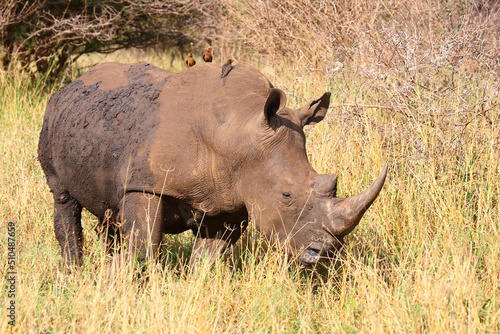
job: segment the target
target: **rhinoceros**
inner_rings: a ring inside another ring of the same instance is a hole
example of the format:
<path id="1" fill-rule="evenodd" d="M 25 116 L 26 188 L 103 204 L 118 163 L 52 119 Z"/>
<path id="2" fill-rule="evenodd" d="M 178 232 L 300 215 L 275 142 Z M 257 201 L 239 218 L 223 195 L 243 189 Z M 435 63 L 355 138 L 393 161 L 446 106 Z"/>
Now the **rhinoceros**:
<path id="1" fill-rule="evenodd" d="M 387 163 L 373 184 L 361 193 L 347 199 L 336 197 L 337 174 L 320 175 L 311 167 L 306 154 L 306 139 L 303 128 L 319 122 L 324 118 L 330 103 L 330 92 L 296 110 L 288 109 L 284 92 L 274 87 L 266 77 L 256 69 L 243 63 L 236 65 L 226 78 L 221 79 L 221 67 L 211 63 L 200 64 L 179 73 L 172 73 L 146 63 L 125 64 L 104 62 L 52 95 L 47 106 L 39 141 L 39 159 L 54 199 L 54 231 L 62 250 L 63 263 L 81 265 L 83 237 L 80 212 L 85 208 L 99 219 L 97 231 L 106 243 L 113 239 L 126 240 L 130 252 L 141 260 L 160 254 L 163 234 L 177 234 L 191 229 L 196 235 L 191 261 L 211 253 L 214 258 L 238 240 L 250 221 L 265 235 L 286 245 L 287 252 L 300 261 L 309 265 L 332 257 L 344 244 L 343 238 L 355 228 L 362 216 L 378 195 L 386 179 Z"/>

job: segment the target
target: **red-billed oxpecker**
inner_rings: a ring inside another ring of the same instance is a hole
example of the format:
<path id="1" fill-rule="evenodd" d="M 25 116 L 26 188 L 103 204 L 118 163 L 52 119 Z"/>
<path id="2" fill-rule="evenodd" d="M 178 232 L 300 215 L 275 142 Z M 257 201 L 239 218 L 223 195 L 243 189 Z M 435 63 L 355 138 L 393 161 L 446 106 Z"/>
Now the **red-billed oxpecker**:
<path id="1" fill-rule="evenodd" d="M 211 64 L 212 60 L 211 48 L 209 47 L 206 52 L 205 52 L 203 56 L 203 60 L 206 62 L 210 62 Z"/>
<path id="2" fill-rule="evenodd" d="M 188 59 L 186 60 L 186 64 L 190 67 L 194 66 L 196 63 L 195 58 L 194 60 L 193 55 L 194 54 L 190 53 Z"/>

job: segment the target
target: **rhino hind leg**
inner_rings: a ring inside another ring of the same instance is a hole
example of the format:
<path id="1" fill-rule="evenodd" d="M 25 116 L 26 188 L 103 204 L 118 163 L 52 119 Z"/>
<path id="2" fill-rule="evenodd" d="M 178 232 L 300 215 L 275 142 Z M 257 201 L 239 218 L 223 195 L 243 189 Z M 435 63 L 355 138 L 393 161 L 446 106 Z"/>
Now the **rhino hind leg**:
<path id="1" fill-rule="evenodd" d="M 211 266 L 231 244 L 227 241 L 222 239 L 210 238 L 197 238 L 194 244 L 192 253 L 190 259 L 189 264 L 190 270 L 195 270 L 205 259 Z"/>
<path id="2" fill-rule="evenodd" d="M 56 237 L 61 247 L 63 260 L 65 265 L 69 266 L 73 265 L 82 266 L 83 237 L 83 231 L 81 223 L 81 217 L 82 207 L 66 190 L 61 192 L 53 191 L 54 197 L 54 228 Z"/>
<path id="3" fill-rule="evenodd" d="M 159 196 L 136 192 L 130 192 L 125 195 L 120 206 L 119 220 L 121 221 L 121 231 L 128 251 L 127 258 L 137 258 L 142 262 L 149 258 L 156 259 L 160 254 L 161 249 L 160 245 L 162 240 L 163 232 L 163 203 Z"/>

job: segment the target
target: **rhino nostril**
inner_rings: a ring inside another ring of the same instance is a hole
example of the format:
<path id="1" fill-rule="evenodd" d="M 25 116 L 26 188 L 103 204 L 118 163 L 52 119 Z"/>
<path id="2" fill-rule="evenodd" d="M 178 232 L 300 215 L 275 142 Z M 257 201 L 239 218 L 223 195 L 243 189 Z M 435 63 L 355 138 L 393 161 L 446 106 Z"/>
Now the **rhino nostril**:
<path id="1" fill-rule="evenodd" d="M 308 264 L 312 264 L 317 263 L 320 259 L 320 257 L 319 252 L 313 249 L 309 248 L 302 252 L 299 258 L 303 263 Z"/>
<path id="2" fill-rule="evenodd" d="M 333 236 L 333 238 L 328 245 L 328 246 L 326 250 L 326 256 L 330 258 L 332 257 L 336 254 L 341 251 L 345 243 L 343 238 L 341 237 L 337 237 Z"/>

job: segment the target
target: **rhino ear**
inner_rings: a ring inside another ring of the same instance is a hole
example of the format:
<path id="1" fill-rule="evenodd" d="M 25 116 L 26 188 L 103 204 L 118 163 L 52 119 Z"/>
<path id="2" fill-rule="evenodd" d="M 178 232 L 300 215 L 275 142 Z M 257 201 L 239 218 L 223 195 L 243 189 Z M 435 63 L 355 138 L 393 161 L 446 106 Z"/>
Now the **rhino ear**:
<path id="1" fill-rule="evenodd" d="M 273 88 L 269 89 L 269 94 L 265 104 L 264 111 L 266 121 L 269 125 L 273 124 L 273 120 L 276 116 L 277 112 L 286 106 L 286 96 L 284 92 L 279 89 Z"/>
<path id="2" fill-rule="evenodd" d="M 329 106 L 330 102 L 330 98 L 331 92 L 325 92 L 319 99 L 308 102 L 305 106 L 301 108 L 296 110 L 302 127 L 306 125 L 312 125 L 317 123 L 321 121 L 325 116 Z"/>

